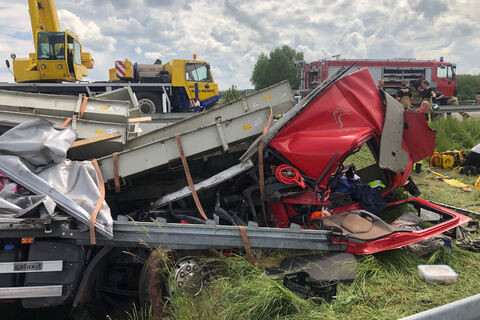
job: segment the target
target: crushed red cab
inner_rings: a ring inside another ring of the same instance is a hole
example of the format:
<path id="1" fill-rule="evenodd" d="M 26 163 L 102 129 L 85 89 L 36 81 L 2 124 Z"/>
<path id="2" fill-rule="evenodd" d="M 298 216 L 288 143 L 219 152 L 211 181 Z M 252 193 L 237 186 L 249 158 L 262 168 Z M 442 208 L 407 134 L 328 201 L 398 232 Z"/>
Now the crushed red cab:
<path id="1" fill-rule="evenodd" d="M 469 221 L 469 217 L 421 199 L 414 198 L 388 203 L 394 189 L 413 183 L 410 176 L 413 163 L 430 155 L 434 152 L 435 132 L 429 128 L 423 113 L 412 111 L 404 111 L 402 105 L 389 95 L 378 89 L 368 69 L 362 69 L 339 79 L 325 84 L 313 92 L 270 128 L 265 137 L 264 164 L 266 172 L 264 201 L 268 202 L 268 210 L 277 227 L 287 227 L 292 223 L 298 223 L 306 228 L 331 230 L 334 236 L 333 241 L 346 243 L 348 252 L 356 254 L 367 254 L 398 248 L 436 236 Z M 288 166 L 292 182 L 286 184 L 289 173 L 284 167 L 281 172 L 284 178 L 270 177 L 278 166 Z M 391 221 L 393 212 L 403 211 L 407 216 L 397 217 L 417 223 L 400 224 L 401 220 Z M 251 157 L 255 150 L 255 143 L 242 158 Z M 304 187 L 294 181 L 304 181 Z"/>

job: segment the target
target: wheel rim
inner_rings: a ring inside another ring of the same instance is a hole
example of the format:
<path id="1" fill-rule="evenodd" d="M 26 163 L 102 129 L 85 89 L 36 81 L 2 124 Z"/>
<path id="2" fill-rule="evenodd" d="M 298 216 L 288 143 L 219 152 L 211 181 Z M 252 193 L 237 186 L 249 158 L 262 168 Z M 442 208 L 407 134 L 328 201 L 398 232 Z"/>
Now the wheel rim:
<path id="1" fill-rule="evenodd" d="M 155 104 L 153 100 L 146 98 L 144 98 L 139 100 L 139 108 L 142 113 L 147 114 L 152 114 L 156 113 L 156 108 Z"/>
<path id="2" fill-rule="evenodd" d="M 178 261 L 173 268 L 170 277 L 170 285 L 169 283 L 170 294 L 173 295 L 175 291 L 179 290 L 186 291 L 194 295 L 198 295 L 203 288 L 207 279 L 208 275 L 206 268 L 200 264 L 197 257 L 184 257 Z"/>

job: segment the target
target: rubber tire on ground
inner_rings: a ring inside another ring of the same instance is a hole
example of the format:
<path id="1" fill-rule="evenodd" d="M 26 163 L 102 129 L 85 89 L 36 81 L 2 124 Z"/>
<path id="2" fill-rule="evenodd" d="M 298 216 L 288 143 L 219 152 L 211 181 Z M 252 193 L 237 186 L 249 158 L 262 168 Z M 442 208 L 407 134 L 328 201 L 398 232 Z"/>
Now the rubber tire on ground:
<path id="1" fill-rule="evenodd" d="M 143 307 L 151 305 L 153 313 L 160 318 L 168 316 L 167 312 L 165 309 L 165 299 L 169 294 L 167 286 L 168 286 L 168 276 L 165 259 L 165 254 L 153 252 L 146 260 L 139 277 L 138 295 L 141 306 Z M 217 255 L 216 250 L 174 250 L 167 253 L 169 258 L 168 261 L 170 269 L 179 259 L 188 256 L 206 256 L 211 257 Z"/>
<path id="2" fill-rule="evenodd" d="M 161 96 L 155 93 L 151 92 L 138 92 L 140 93 L 136 93 L 137 99 L 139 103 L 139 107 L 142 114 L 154 114 L 160 112 L 162 109 L 162 101 Z"/>

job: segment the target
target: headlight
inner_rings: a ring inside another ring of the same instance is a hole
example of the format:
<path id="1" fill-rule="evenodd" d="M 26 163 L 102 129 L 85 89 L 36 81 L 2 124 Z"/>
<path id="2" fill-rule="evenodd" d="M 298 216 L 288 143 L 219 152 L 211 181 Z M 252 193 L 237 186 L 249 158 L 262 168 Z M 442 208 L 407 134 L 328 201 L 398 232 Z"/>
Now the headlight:
<path id="1" fill-rule="evenodd" d="M 41 66 L 42 69 L 45 69 L 46 67 L 45 63 L 44 65 L 43 63 Z"/>
<path id="2" fill-rule="evenodd" d="M 58 69 L 62 69 L 62 65 L 60 64 L 58 64 Z"/>

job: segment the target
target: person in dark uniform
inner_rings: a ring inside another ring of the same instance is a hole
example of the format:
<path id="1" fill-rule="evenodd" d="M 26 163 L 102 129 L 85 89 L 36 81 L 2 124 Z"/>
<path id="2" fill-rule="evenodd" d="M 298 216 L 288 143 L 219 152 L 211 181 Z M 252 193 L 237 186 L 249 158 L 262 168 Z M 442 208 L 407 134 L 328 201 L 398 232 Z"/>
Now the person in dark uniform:
<path id="1" fill-rule="evenodd" d="M 437 104 L 442 105 L 459 105 L 458 100 L 455 96 L 445 96 L 442 92 L 438 91 L 436 91 L 436 98 L 435 100 Z"/>
<path id="2" fill-rule="evenodd" d="M 433 99 L 436 98 L 436 94 L 434 89 L 429 87 L 429 83 L 427 80 L 423 80 L 422 85 L 422 90 L 420 93 L 420 95 L 422 99 L 422 101 L 428 101 L 431 107 L 433 104 Z"/>
<path id="3" fill-rule="evenodd" d="M 425 80 L 423 75 L 420 75 L 418 79 L 414 81 L 410 84 L 411 93 L 412 97 L 411 101 L 412 103 L 415 107 L 419 107 L 422 101 L 422 99 L 420 95 L 420 93 L 422 90 L 422 82 Z"/>
<path id="4" fill-rule="evenodd" d="M 438 91 L 436 91 L 436 96 L 435 100 L 437 104 L 442 105 L 459 105 L 458 98 L 454 96 L 445 96 L 442 92 Z M 471 116 L 466 112 L 459 112 L 460 115 L 465 118 L 469 118 Z M 447 113 L 447 117 L 452 115 L 450 114 L 452 113 Z"/>
<path id="5" fill-rule="evenodd" d="M 407 86 L 407 82 L 403 81 L 401 85 L 401 87 L 397 92 L 396 98 L 403 106 L 405 111 L 406 110 L 410 110 L 411 108 L 411 99 L 412 95 L 411 91 Z"/>

